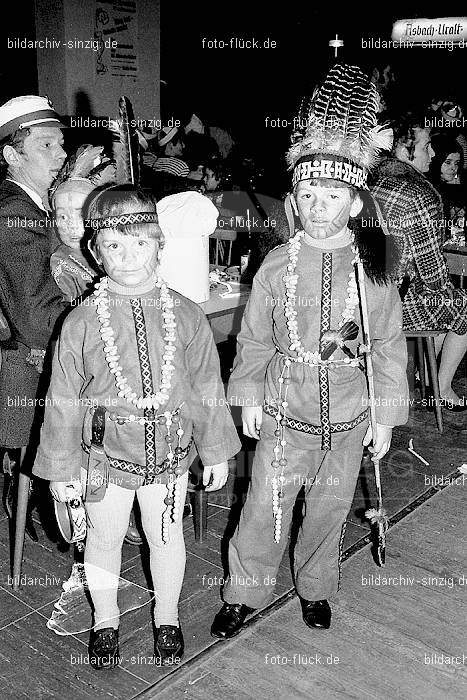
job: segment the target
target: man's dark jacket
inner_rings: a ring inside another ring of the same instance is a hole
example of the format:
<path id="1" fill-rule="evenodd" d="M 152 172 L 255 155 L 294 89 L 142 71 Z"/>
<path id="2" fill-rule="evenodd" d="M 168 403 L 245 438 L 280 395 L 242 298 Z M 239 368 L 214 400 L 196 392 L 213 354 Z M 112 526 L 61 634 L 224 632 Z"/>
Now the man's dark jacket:
<path id="1" fill-rule="evenodd" d="M 61 294 L 52 277 L 50 270 L 50 257 L 55 240 L 51 221 L 22 188 L 11 181 L 5 180 L 0 184 L 0 307 L 10 327 L 11 337 L 2 347 L 2 366 L 0 372 L 0 446 L 9 447 L 25 446 L 29 443 L 38 403 L 34 407 L 34 400 L 42 393 L 40 383 L 43 378 L 34 363 L 39 351 L 47 349 L 58 320 L 66 310 Z"/>

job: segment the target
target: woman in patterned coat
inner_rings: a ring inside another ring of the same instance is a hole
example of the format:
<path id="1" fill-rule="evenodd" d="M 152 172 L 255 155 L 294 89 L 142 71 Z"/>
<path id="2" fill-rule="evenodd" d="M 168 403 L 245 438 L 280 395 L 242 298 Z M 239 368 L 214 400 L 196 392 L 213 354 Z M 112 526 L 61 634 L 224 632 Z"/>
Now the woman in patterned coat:
<path id="1" fill-rule="evenodd" d="M 441 330 L 447 332 L 435 337 L 437 354 L 441 351 L 439 371 L 440 394 L 445 407 L 457 411 L 467 409 L 465 398 L 457 396 L 451 385 L 455 373 L 467 349 L 467 292 L 453 287 L 441 247 L 444 221 L 441 197 L 424 175 L 428 170 L 433 153 L 430 146 L 429 130 L 413 124 L 405 131 L 401 131 L 395 146 L 396 159 L 390 157 L 375 170 L 370 191 L 382 209 L 384 219 L 388 229 L 399 245 L 400 262 L 397 276 L 403 301 L 403 327 L 407 330 Z"/>

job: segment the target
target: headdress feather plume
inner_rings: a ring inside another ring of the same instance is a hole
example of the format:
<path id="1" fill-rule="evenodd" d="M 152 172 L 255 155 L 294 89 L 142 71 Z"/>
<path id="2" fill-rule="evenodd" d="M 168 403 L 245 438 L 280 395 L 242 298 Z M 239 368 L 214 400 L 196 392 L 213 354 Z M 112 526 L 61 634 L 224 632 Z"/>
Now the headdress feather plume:
<path id="1" fill-rule="evenodd" d="M 89 144 L 82 144 L 66 160 L 58 174 L 49 193 L 50 201 L 53 198 L 58 188 L 66 182 L 78 179 L 85 179 L 94 185 L 98 180 L 100 184 L 104 184 L 111 176 L 103 178 L 101 177 L 106 169 L 114 162 L 107 157 L 102 155 L 103 151 L 103 146 L 93 146 Z"/>
<path id="2" fill-rule="evenodd" d="M 368 169 L 376 165 L 381 150 L 392 148 L 392 130 L 384 126 L 379 126 L 376 119 L 379 103 L 379 97 L 373 82 L 356 66 L 334 64 L 324 82 L 314 93 L 306 109 L 302 101 L 300 113 L 306 112 L 305 128 L 300 135 L 294 134 L 293 143 L 287 155 L 287 161 L 292 168 L 302 156 L 310 154 L 334 154 L 347 158 L 359 166 Z"/>

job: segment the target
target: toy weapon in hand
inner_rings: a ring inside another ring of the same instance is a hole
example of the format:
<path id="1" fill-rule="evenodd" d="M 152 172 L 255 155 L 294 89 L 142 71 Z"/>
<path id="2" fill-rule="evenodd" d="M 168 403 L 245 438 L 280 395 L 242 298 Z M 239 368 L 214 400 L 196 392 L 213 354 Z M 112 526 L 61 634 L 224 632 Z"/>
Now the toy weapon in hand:
<path id="1" fill-rule="evenodd" d="M 357 260 L 357 277 L 360 296 L 362 319 L 362 329 L 366 362 L 368 389 L 370 405 L 370 421 L 372 433 L 373 446 L 375 443 L 377 431 L 375 404 L 375 397 L 373 367 L 371 351 L 371 342 L 369 330 L 368 310 L 363 267 L 362 261 Z M 378 566 L 385 566 L 386 533 L 388 528 L 388 519 L 385 511 L 382 505 L 382 495 L 380 473 L 379 460 L 373 460 L 374 466 L 377 495 L 377 509 L 371 508 L 365 512 L 365 516 L 374 527 L 377 538 L 375 545 L 375 559 Z"/>

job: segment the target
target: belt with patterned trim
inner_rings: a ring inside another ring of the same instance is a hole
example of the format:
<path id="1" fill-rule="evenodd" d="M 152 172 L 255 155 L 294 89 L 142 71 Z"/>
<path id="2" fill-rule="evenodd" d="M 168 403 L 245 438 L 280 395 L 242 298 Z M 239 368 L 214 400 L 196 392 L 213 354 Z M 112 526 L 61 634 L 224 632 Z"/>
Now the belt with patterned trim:
<path id="1" fill-rule="evenodd" d="M 144 478 L 144 485 L 155 483 L 159 483 L 158 476 L 165 471 L 169 465 L 169 461 L 167 458 L 162 462 L 154 467 L 146 467 L 124 460 L 108 457 L 109 464 L 112 468 L 123 471 L 127 473 L 142 477 Z M 187 457 L 193 445 L 193 437 L 191 437 L 189 443 L 183 448 L 179 456 L 180 462 Z M 82 443 L 82 449 L 88 454 L 90 449 L 86 444 Z"/>
<path id="2" fill-rule="evenodd" d="M 298 431 L 313 435 L 322 435 L 323 431 L 322 426 L 310 424 L 284 415 L 282 417 L 285 426 Z M 336 433 L 349 431 L 361 423 L 368 417 L 369 411 L 367 407 L 361 414 L 351 421 L 346 421 L 330 424 L 331 433 Z M 264 403 L 263 410 L 270 416 L 275 417 L 278 409 L 269 403 Z"/>

